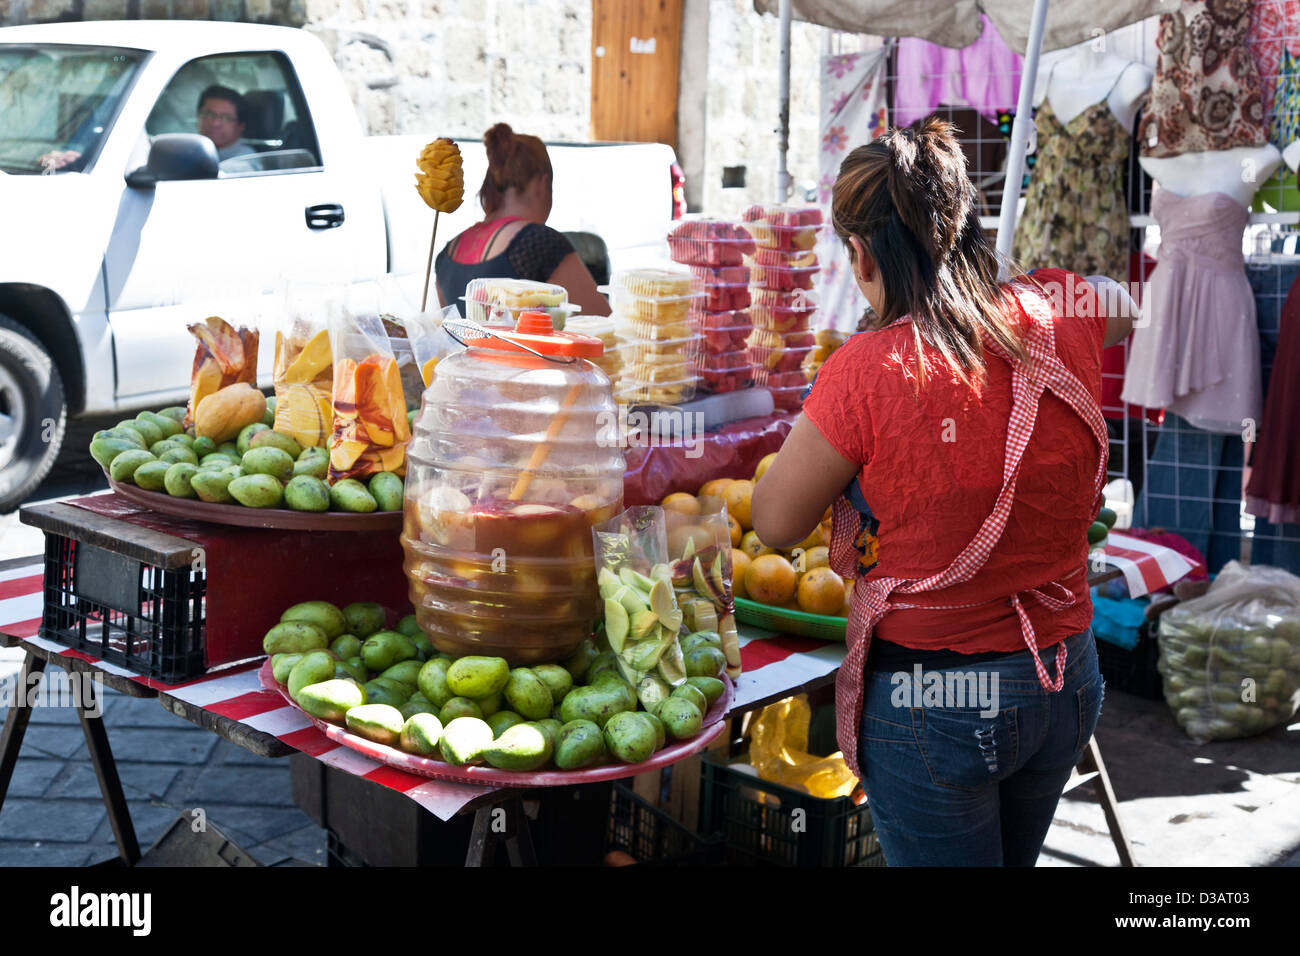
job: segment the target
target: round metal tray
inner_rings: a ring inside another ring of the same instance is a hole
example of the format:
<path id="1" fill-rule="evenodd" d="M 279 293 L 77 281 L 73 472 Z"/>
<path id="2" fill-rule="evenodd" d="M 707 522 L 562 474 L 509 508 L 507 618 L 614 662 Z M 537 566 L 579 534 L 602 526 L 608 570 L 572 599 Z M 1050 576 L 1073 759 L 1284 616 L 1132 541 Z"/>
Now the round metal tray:
<path id="1" fill-rule="evenodd" d="M 147 491 L 133 485 L 120 483 L 108 478 L 111 489 L 128 501 L 159 513 L 181 518 L 233 526 L 291 530 L 332 531 L 367 531 L 386 530 L 401 531 L 403 513 L 399 511 L 363 513 L 335 512 L 304 512 L 287 509 L 261 509 L 238 505 L 210 503 L 194 499 L 176 498 L 162 492 Z"/>
<path id="2" fill-rule="evenodd" d="M 709 709 L 700 732 L 690 739 L 673 743 L 658 751 L 648 760 L 634 764 L 617 763 L 570 771 L 548 770 L 513 772 L 486 766 L 457 766 L 441 761 L 409 754 L 397 748 L 375 743 L 350 732 L 345 727 L 315 718 L 304 711 L 290 698 L 286 687 L 275 681 L 269 657 L 258 671 L 263 688 L 279 692 L 287 703 L 309 720 L 331 740 L 358 752 L 382 764 L 423 777 L 457 783 L 501 787 L 546 787 L 598 782 L 628 777 L 667 766 L 705 749 L 722 733 L 726 725 L 725 717 L 732 704 L 734 687 L 730 679 L 723 677 L 725 692 Z"/>

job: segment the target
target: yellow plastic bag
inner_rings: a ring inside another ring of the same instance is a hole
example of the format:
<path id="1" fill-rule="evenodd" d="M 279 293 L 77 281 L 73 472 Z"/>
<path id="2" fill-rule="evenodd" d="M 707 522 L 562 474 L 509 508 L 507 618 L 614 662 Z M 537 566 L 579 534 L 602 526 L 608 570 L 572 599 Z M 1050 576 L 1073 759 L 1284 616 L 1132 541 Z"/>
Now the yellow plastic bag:
<path id="1" fill-rule="evenodd" d="M 851 795 L 858 783 L 839 751 L 827 757 L 818 757 L 807 752 L 811 711 L 805 694 L 779 701 L 764 708 L 750 726 L 750 761 L 761 779 L 804 791 L 818 797 L 827 799 Z"/>

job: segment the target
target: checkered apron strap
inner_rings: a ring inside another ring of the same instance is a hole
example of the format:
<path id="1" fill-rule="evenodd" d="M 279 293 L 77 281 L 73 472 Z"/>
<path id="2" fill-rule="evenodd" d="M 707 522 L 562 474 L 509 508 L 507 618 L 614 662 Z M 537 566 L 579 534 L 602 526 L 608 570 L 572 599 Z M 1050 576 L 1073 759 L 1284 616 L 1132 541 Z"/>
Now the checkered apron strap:
<path id="1" fill-rule="evenodd" d="M 1031 294 L 1017 296 L 1032 321 L 1027 342 L 1029 367 L 1015 361 L 997 343 L 990 343 L 991 351 L 1007 360 L 1012 368 L 1012 407 L 1004 456 L 1003 484 L 992 510 L 970 542 L 946 569 L 925 579 L 882 578 L 858 579 L 857 553 L 854 544 L 859 527 L 857 512 L 844 497 L 833 504 L 830 562 L 833 569 L 856 580 L 846 630 L 847 652 L 836 678 L 837 739 L 845 760 L 858 778 L 863 777 L 858 764 L 858 734 L 864 693 L 863 674 L 873 629 L 891 608 L 891 594 L 933 591 L 971 579 L 984 565 L 1003 532 L 1010 513 L 1024 451 L 1033 432 L 1042 392 L 1049 388 L 1064 400 L 1087 422 L 1099 444 L 1099 463 L 1094 482 L 1099 494 L 1105 475 L 1106 432 L 1099 405 L 1079 380 L 1056 357 L 1051 310 L 1041 296 Z M 1057 647 L 1055 681 L 1050 678 L 1039 657 L 1033 626 L 1018 594 L 1010 598 L 1042 687 L 1054 693 L 1062 688 L 1066 654 L 1064 641 Z M 1041 588 L 1025 592 L 1043 605 L 1058 611 L 1075 603 L 1073 593 L 1056 581 L 1042 587 L 1055 588 L 1061 597 L 1054 597 Z"/>

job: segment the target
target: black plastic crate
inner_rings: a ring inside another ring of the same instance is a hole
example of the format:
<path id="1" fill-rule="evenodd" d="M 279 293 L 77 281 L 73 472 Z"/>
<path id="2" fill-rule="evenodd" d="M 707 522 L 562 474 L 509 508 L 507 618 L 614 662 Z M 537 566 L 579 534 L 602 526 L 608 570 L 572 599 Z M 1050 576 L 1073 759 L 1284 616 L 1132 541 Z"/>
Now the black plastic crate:
<path id="1" fill-rule="evenodd" d="M 1136 646 L 1130 650 L 1111 643 L 1099 637 L 1095 642 L 1097 648 L 1099 669 L 1105 680 L 1108 690 L 1115 690 L 1154 700 L 1163 700 L 1162 679 L 1157 667 L 1159 656 L 1158 642 L 1150 623 L 1143 623 L 1140 627 Z"/>
<path id="2" fill-rule="evenodd" d="M 611 810 L 605 851 L 622 850 L 636 859 L 640 864 L 664 866 L 675 865 L 687 866 L 722 865 L 726 862 L 722 837 L 715 833 L 701 837 L 667 814 L 648 803 L 624 785 L 615 782 L 612 789 Z"/>
<path id="3" fill-rule="evenodd" d="M 45 533 L 44 592 L 41 635 L 166 683 L 178 683 L 204 674 L 205 570 L 189 566 L 169 570 L 49 531 Z"/>
<path id="4" fill-rule="evenodd" d="M 701 829 L 720 831 L 725 843 L 728 863 L 740 865 L 764 864 L 801 867 L 886 866 L 867 804 L 855 804 L 847 797 L 823 799 L 731 769 L 720 755 L 710 751 L 703 754 Z"/>

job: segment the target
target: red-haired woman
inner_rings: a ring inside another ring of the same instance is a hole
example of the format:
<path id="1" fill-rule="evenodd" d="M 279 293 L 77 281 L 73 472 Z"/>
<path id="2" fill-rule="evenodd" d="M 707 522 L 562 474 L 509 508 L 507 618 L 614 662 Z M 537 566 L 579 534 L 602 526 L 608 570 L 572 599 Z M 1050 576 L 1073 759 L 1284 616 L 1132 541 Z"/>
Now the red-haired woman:
<path id="1" fill-rule="evenodd" d="M 917 130 L 894 130 L 848 154 L 833 189 L 832 225 L 847 247 L 859 286 L 879 318 L 876 328 L 853 337 L 825 363 L 781 452 L 754 491 L 754 529 L 768 546 L 787 546 L 804 538 L 833 503 L 832 567 L 855 580 L 848 626 L 848 652 L 837 679 L 837 729 L 843 753 L 863 781 L 886 860 L 891 865 L 1033 865 L 1064 786 L 1098 721 L 1104 689 L 1090 627 L 1091 605 L 1086 579 L 1087 529 L 1097 512 L 1105 475 L 1107 432 L 1099 409 L 1101 348 L 1123 339 L 1131 325 L 1131 299 L 1105 313 L 1118 294 L 1110 280 L 1048 269 L 1000 285 L 996 254 L 979 225 L 963 154 L 952 125 L 931 118 Z M 878 537 L 876 564 L 860 560 L 866 530 Z M 850 505 L 846 486 L 867 508 Z"/>
<path id="2" fill-rule="evenodd" d="M 597 290 L 595 281 L 567 238 L 561 233 L 544 225 L 552 208 L 552 167 L 545 146 L 538 137 L 514 133 L 509 125 L 500 122 L 485 132 L 484 141 L 489 167 L 478 196 L 486 218 L 453 238 L 437 257 L 434 271 L 441 305 L 457 304 L 473 278 L 512 278 L 557 284 L 567 289 L 569 300 L 581 307 L 583 315 L 609 315 L 608 301 Z"/>

